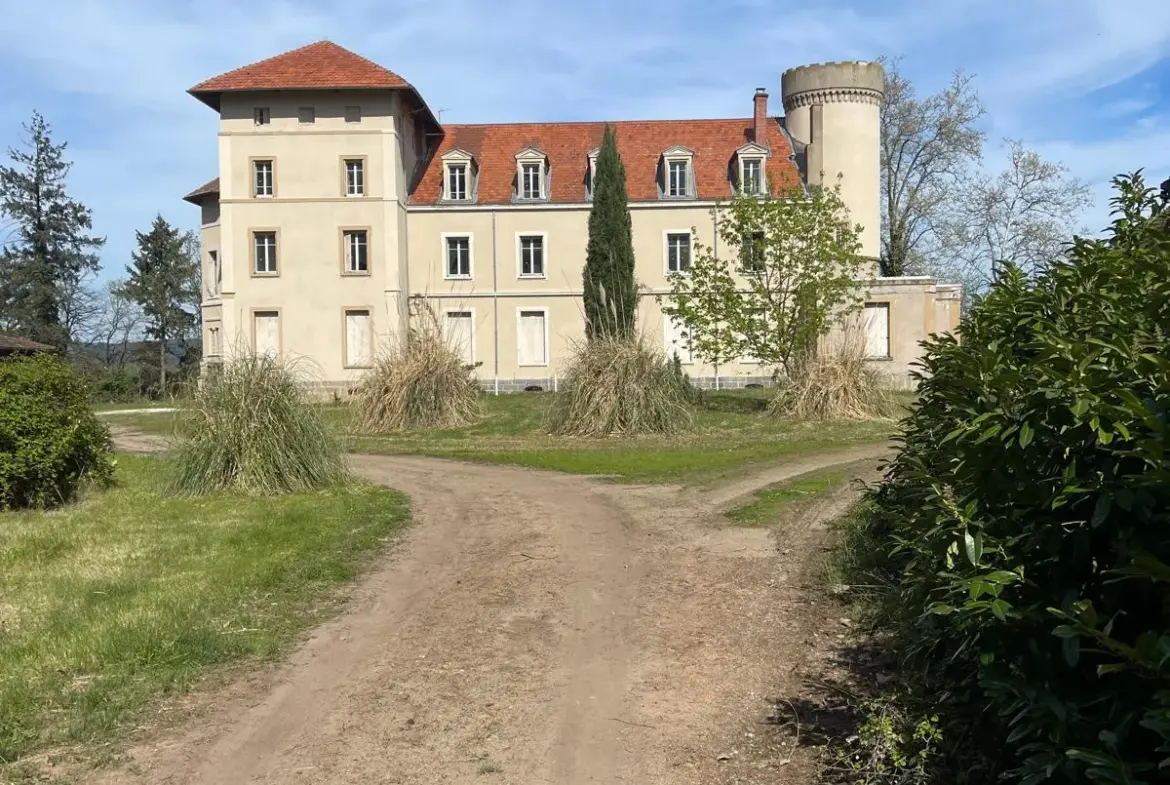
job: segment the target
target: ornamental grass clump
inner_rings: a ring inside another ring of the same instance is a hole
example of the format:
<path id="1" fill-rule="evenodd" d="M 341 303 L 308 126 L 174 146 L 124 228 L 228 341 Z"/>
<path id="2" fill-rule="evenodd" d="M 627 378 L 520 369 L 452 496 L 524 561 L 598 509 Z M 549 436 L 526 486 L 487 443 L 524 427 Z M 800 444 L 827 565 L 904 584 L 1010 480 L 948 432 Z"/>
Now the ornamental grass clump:
<path id="1" fill-rule="evenodd" d="M 203 380 L 189 406 L 180 412 L 175 425 L 178 437 L 170 489 L 178 495 L 199 495 L 222 491 L 269 494 L 311 491 L 345 483 L 349 477 L 339 436 L 324 421 L 319 410 L 308 400 L 307 389 L 295 369 L 267 356 L 242 356 L 233 360 Z"/>
<path id="2" fill-rule="evenodd" d="M 579 436 L 670 434 L 690 428 L 694 414 L 689 403 L 689 381 L 679 374 L 661 350 L 651 346 L 642 337 L 600 336 L 576 347 L 563 383 L 563 391 L 557 398 L 550 412 L 549 427 L 553 434 Z"/>
<path id="3" fill-rule="evenodd" d="M 428 307 L 416 306 L 411 328 L 404 338 L 392 344 L 363 377 L 356 394 L 354 427 L 357 431 L 379 433 L 417 429 L 462 427 L 479 421 L 482 417 L 477 383 L 470 366 L 444 336 L 437 318 Z"/>
<path id="4" fill-rule="evenodd" d="M 819 347 L 791 361 L 787 382 L 769 403 L 769 415 L 821 421 L 838 420 L 871 420 L 889 416 L 895 408 L 895 401 L 885 381 L 866 359 L 865 337 L 858 324 L 850 322 L 840 334 L 821 340 Z"/>

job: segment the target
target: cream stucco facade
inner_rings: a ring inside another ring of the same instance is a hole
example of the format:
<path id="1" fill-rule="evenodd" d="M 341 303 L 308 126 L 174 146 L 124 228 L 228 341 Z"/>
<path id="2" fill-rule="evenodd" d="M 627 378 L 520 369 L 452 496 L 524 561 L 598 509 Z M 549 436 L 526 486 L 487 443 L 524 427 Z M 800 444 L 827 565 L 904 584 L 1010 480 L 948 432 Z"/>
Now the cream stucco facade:
<path id="1" fill-rule="evenodd" d="M 351 389 L 378 349 L 406 329 L 409 297 L 424 298 L 447 325 L 485 388 L 503 390 L 556 386 L 574 342 L 584 339 L 581 285 L 590 204 L 587 200 L 456 204 L 412 200 L 419 173 L 437 153 L 443 133 L 412 91 L 363 89 L 225 90 L 214 97 L 220 113 L 218 188 L 210 184 L 187 198 L 201 206 L 204 259 L 203 332 L 205 363 L 221 362 L 236 352 L 270 351 L 309 366 L 324 386 Z M 879 65 L 830 64 L 793 69 L 783 76 L 784 130 L 809 182 L 840 175 L 846 203 L 862 230 L 863 252 L 878 256 L 878 101 L 882 82 Z M 667 344 L 679 334 L 665 324 L 655 296 L 667 293 L 668 236 L 693 233 L 700 243 L 717 246 L 713 199 L 630 199 L 637 281 L 643 288 L 639 311 L 641 329 L 654 341 Z M 904 383 L 921 341 L 929 332 L 953 328 L 958 318 L 958 291 L 929 279 L 875 279 L 858 283 L 886 323 L 888 352 L 873 359 L 897 383 Z M 747 361 L 713 369 L 691 359 L 683 346 L 679 353 L 691 376 L 708 385 L 733 386 L 764 380 L 772 370 Z M 521 267 L 521 238 L 540 237 L 541 274 Z M 466 268 L 450 274 L 450 237 L 466 250 Z M 353 171 L 360 170 L 361 188 L 354 189 Z M 365 251 L 351 250 L 358 237 Z"/>

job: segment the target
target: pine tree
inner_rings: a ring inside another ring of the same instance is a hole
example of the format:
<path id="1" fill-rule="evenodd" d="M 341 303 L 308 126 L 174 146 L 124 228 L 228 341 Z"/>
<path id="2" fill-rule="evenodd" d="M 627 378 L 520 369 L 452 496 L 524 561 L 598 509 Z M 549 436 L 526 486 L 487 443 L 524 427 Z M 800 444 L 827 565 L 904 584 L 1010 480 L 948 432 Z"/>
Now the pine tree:
<path id="1" fill-rule="evenodd" d="M 170 341 L 184 338 L 196 323 L 200 291 L 198 277 L 198 255 L 191 252 L 193 239 L 189 233 L 179 232 L 159 214 L 148 232 L 136 232 L 138 248 L 132 255 L 132 264 L 126 267 L 129 277 L 124 291 L 142 309 L 148 337 L 158 342 L 159 378 L 159 394 L 167 391 L 167 364 Z"/>
<path id="2" fill-rule="evenodd" d="M 583 281 L 587 337 L 632 336 L 635 330 L 637 295 L 634 277 L 634 257 L 625 171 L 618 149 L 614 129 L 607 124 L 598 156 L 592 191 L 593 196 L 588 225 L 589 232 Z"/>
<path id="3" fill-rule="evenodd" d="M 99 268 L 97 252 L 106 240 L 87 234 L 92 228 L 91 210 L 68 197 L 65 184 L 71 165 L 64 157 L 66 143 L 53 144 L 50 127 L 39 113 L 34 113 L 31 123 L 23 125 L 27 136 L 22 149 L 9 148 L 10 166 L 0 168 L 0 212 L 13 223 L 12 240 L 0 250 L 0 307 L 5 327 L 35 340 L 65 348 L 71 339 L 63 311 L 67 306 L 69 293 L 77 291 L 84 277 Z"/>

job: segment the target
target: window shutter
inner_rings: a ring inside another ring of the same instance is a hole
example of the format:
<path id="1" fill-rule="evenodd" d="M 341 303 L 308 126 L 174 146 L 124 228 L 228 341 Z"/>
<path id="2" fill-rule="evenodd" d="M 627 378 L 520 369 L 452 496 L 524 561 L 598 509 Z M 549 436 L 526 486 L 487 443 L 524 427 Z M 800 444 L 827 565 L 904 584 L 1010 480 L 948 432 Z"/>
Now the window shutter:
<path id="1" fill-rule="evenodd" d="M 864 325 L 866 333 L 866 356 L 870 358 L 886 358 L 891 356 L 889 341 L 889 308 L 888 303 L 867 303 L 864 308 Z"/>
<path id="2" fill-rule="evenodd" d="M 255 351 L 258 356 L 266 355 L 274 358 L 279 355 L 279 314 L 275 312 L 255 312 L 254 317 Z"/>
<path id="3" fill-rule="evenodd" d="M 517 339 L 517 352 L 518 364 L 524 366 L 542 366 L 547 364 L 547 349 L 545 341 L 546 332 L 545 325 L 545 311 L 520 311 Z"/>
<path id="4" fill-rule="evenodd" d="M 685 335 L 685 325 L 668 316 L 664 316 L 664 345 L 667 356 L 672 360 L 676 354 L 682 364 L 693 364 L 693 355 L 689 343 Z"/>
<path id="5" fill-rule="evenodd" d="M 345 315 L 346 337 L 346 359 L 349 366 L 365 367 L 371 365 L 373 358 L 371 320 L 369 310 L 347 311 Z"/>
<path id="6" fill-rule="evenodd" d="M 456 311 L 445 314 L 445 337 L 449 345 L 455 350 L 465 363 L 470 364 L 474 363 L 472 316 L 471 312 L 465 311 Z"/>

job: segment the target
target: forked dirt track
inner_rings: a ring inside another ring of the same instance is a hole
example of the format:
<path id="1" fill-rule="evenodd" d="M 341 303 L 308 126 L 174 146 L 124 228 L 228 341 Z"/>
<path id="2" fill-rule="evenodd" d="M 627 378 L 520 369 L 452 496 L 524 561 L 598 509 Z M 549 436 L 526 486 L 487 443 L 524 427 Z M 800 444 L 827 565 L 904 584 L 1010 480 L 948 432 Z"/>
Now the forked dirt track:
<path id="1" fill-rule="evenodd" d="M 410 494 L 415 523 L 403 541 L 357 589 L 345 614 L 319 628 L 287 661 L 269 674 L 242 681 L 211 697 L 198 718 L 170 731 L 144 733 L 125 764 L 101 774 L 102 781 L 145 785 L 348 784 L 506 783 L 510 785 L 686 784 L 777 782 L 782 749 L 741 761 L 738 749 L 769 709 L 764 699 L 805 656 L 807 602 L 793 601 L 792 586 L 808 580 L 826 535 L 817 527 L 846 501 L 839 497 L 784 525 L 778 544 L 766 530 L 728 527 L 719 509 L 759 486 L 835 463 L 880 457 L 885 448 L 874 446 L 805 458 L 707 494 L 673 488 L 609 485 L 578 476 L 411 457 L 353 456 L 360 475 Z"/>

